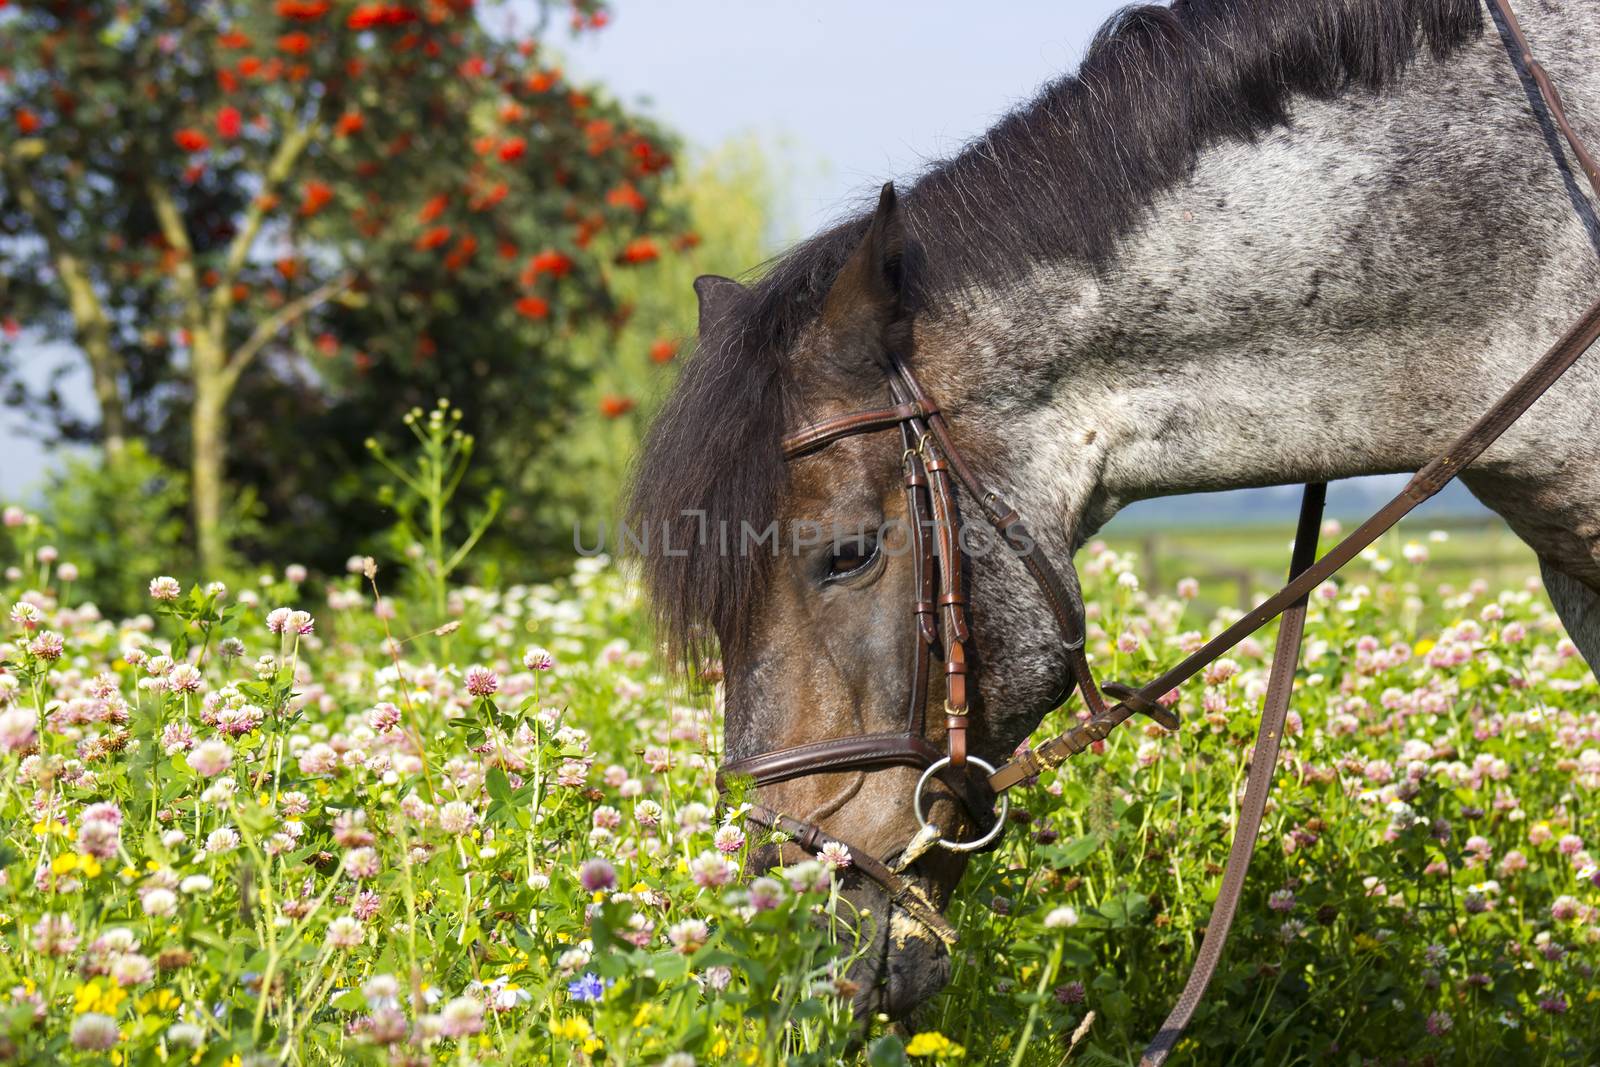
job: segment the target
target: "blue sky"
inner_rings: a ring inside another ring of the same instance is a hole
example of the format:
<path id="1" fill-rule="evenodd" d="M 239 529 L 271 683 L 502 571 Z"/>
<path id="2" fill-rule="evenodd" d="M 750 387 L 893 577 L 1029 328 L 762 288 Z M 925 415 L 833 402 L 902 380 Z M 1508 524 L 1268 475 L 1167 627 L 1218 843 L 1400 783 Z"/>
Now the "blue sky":
<path id="1" fill-rule="evenodd" d="M 601 33 L 567 47 L 570 70 L 605 82 L 625 102 L 640 104 L 698 145 L 710 145 L 754 131 L 790 165 L 788 214 L 797 233 L 809 233 L 888 179 L 914 174 L 927 161 L 948 155 L 1050 79 L 1075 67 L 1098 25 L 1123 4 L 1102 0 L 1065 3 L 1022 2 L 982 5 L 969 2 L 869 3 L 828 0 L 784 4 L 702 0 L 638 3 L 619 0 L 614 22 Z"/>

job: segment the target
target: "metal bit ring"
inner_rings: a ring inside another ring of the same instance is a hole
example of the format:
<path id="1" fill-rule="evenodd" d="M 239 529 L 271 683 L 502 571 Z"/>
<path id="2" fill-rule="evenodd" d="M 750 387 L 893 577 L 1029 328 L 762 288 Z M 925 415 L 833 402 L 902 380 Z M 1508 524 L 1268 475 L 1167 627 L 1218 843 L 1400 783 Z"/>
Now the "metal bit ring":
<path id="1" fill-rule="evenodd" d="M 999 798 L 1000 804 L 993 826 L 982 837 L 968 842 L 953 841 L 940 837 L 937 842 L 940 847 L 957 852 L 970 852 L 983 848 L 1004 832 L 1009 808 L 1009 797 L 1002 793 Z M 947 755 L 937 760 L 925 770 L 919 779 L 913 794 L 913 810 L 920 827 L 926 828 L 930 825 L 922 811 L 922 800 L 924 788 L 931 777 L 950 762 Z M 968 754 L 966 758 L 968 763 L 976 766 L 987 775 L 992 775 L 996 769 L 983 759 Z"/>

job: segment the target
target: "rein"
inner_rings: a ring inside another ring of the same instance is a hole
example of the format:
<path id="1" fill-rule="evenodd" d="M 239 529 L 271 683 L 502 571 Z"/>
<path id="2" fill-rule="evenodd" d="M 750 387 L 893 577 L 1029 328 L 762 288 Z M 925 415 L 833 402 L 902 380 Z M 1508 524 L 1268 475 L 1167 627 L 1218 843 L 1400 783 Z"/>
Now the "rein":
<path id="1" fill-rule="evenodd" d="M 942 412 L 899 354 L 891 354 L 887 372 L 891 404 L 807 425 L 784 439 L 784 459 L 795 462 L 847 437 L 899 429 L 915 594 L 912 610 L 917 633 L 905 730 L 825 740 L 768 752 L 723 765 L 718 782 L 747 777 L 758 787 L 809 775 L 904 766 L 923 770 L 912 801 L 921 830 L 901 849 L 880 860 L 850 845 L 854 868 L 886 890 L 890 901 L 949 945 L 958 937 L 944 916 L 902 873 L 933 846 L 966 853 L 995 847 L 1006 824 L 1007 792 L 1084 751 L 1135 715 L 1145 715 L 1171 731 L 1179 717 L 1160 700 L 1281 614 L 1282 618 L 1245 794 L 1218 896 L 1202 943 L 1180 997 L 1141 1059 L 1141 1067 L 1158 1067 L 1177 1044 L 1221 960 L 1271 789 L 1301 646 L 1308 596 L 1419 505 L 1440 491 L 1512 426 L 1600 337 L 1600 304 L 1598 300 L 1487 412 L 1414 476 L 1392 500 L 1319 559 L 1316 553 L 1326 494 L 1325 482 L 1305 485 L 1287 584 L 1176 665 L 1138 688 L 1116 683 L 1098 685 L 1085 655 L 1085 611 L 1070 558 L 1064 564 L 1070 583 L 1039 549 L 1017 511 L 979 479 L 958 448 Z M 1080 692 L 1089 714 L 1087 720 L 996 767 L 967 752 L 969 648 L 972 636 L 958 535 L 957 485 L 1034 579 L 1053 616 L 1068 660 L 1069 678 L 1056 706 Z M 1576 133 L 1553 83 L 1533 55 L 1508 0 L 1491 0 L 1524 67 L 1600 200 L 1600 167 Z M 923 790 L 937 777 L 984 832 L 972 840 L 950 840 L 923 813 Z M 752 804 L 744 817 L 811 851 L 838 840 L 813 823 Z M 937 657 L 944 669 L 945 744 L 942 751 L 927 739 L 925 718 L 932 664 Z"/>

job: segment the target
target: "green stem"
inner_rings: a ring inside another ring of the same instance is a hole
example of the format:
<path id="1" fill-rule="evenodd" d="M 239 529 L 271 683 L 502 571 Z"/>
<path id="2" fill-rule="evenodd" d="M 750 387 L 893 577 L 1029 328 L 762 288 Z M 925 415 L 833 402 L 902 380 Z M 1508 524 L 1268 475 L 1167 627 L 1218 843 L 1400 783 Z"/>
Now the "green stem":
<path id="1" fill-rule="evenodd" d="M 1030 1042 L 1044 1000 L 1045 992 L 1053 982 L 1058 972 L 1063 953 L 1063 938 L 1057 938 L 1047 966 L 1041 974 L 1040 979 L 1035 991 L 1035 999 L 1029 1010 L 1018 1046 L 1010 1062 L 1010 1067 L 1019 1067 Z"/>

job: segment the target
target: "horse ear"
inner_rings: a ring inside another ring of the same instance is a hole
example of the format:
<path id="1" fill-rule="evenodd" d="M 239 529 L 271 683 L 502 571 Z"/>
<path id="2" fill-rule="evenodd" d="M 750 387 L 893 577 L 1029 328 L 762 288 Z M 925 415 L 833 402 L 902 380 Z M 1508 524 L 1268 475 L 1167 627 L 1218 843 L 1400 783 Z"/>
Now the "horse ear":
<path id="1" fill-rule="evenodd" d="M 699 331 L 703 336 L 710 324 L 726 312 L 745 293 L 745 287 L 735 280 L 721 276 L 708 274 L 698 277 L 693 283 L 699 306 Z"/>
<path id="2" fill-rule="evenodd" d="M 893 182 L 888 182 L 882 188 L 876 209 L 860 244 L 846 262 L 829 291 L 823 306 L 823 320 L 836 339 L 849 342 L 861 342 L 871 345 L 874 359 L 882 360 L 883 332 L 902 315 L 901 267 L 904 248 L 904 230 Z"/>

